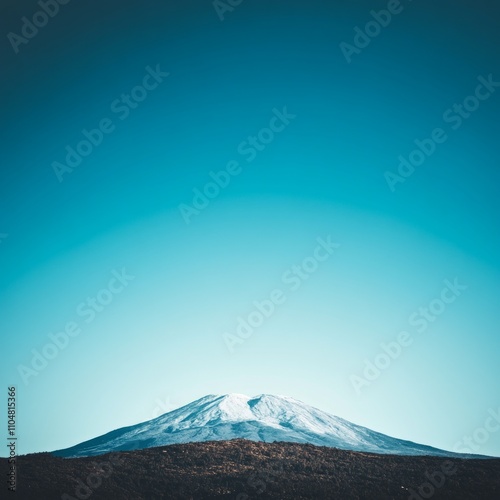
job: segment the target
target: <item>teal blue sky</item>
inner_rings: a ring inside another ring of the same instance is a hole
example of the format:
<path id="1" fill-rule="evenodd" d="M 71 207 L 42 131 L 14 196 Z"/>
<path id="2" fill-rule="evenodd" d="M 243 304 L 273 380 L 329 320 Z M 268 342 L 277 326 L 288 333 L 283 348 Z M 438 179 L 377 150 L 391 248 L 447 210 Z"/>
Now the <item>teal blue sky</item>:
<path id="1" fill-rule="evenodd" d="M 59 449 L 157 415 L 159 404 L 172 408 L 212 393 L 285 394 L 385 434 L 451 450 L 472 436 L 472 452 L 500 456 L 500 431 L 477 432 L 499 408 L 499 282 L 500 278 L 498 117 L 500 109 L 500 87 L 481 81 L 500 82 L 500 13 L 486 1 L 401 2 L 401 12 L 347 62 L 340 44 L 354 44 L 355 27 L 363 28 L 388 2 L 284 2 L 244 1 L 220 19 L 211 1 L 91 2 L 68 4 L 15 53 L 7 33 L 21 33 L 23 15 L 31 19 L 39 8 L 34 1 L 5 7 L 2 17 L 2 135 L 0 202 L 0 240 L 0 309 L 4 354 L 0 370 L 1 386 L 17 385 L 19 453 Z M 239 317 L 246 317 L 277 288 L 286 298 L 252 335 L 229 351 L 224 334 L 235 335 Z M 53 163 L 65 164 L 66 145 L 76 149 L 84 129 L 94 129 L 107 118 L 114 128 L 73 171 L 55 174 Z M 352 380 L 404 330 L 414 341 L 375 379 L 356 391 Z M 399 156 L 406 157 L 438 128 L 447 136 L 412 174 L 390 188 L 386 172 L 398 174 Z M 466 287 L 420 334 L 408 318 L 440 297 L 446 279 Z M 193 197 L 233 160 L 239 164 L 228 185 L 186 221 L 179 207 L 193 204 Z M 314 255 L 320 237 L 341 245 L 293 290 L 282 275 Z M 151 68 L 168 73 L 126 117 L 112 105 L 144 80 Z M 33 350 L 40 352 L 71 321 L 82 330 L 41 369 L 31 374 Z M 132 278 L 94 317 L 79 305 L 98 295 L 123 268 Z M 284 110 L 291 116 L 266 145 L 259 142 L 254 154 L 247 153 L 250 142 Z M 456 111 L 482 84 L 482 99 L 471 113 Z"/>

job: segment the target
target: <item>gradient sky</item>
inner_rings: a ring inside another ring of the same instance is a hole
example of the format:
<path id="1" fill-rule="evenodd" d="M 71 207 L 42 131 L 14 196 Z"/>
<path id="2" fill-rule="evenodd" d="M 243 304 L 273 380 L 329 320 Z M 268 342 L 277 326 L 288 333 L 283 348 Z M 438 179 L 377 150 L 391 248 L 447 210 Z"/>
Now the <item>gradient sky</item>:
<path id="1" fill-rule="evenodd" d="M 0 199 L 0 244 L 0 309 L 3 355 L 0 370 L 1 387 L 18 386 L 19 453 L 60 449 L 123 426 L 157 416 L 159 403 L 177 407 L 210 393 L 285 394 L 356 423 L 393 436 L 450 450 L 466 435 L 472 435 L 500 405 L 499 383 L 500 181 L 498 140 L 500 88 L 454 130 L 442 114 L 474 93 L 480 75 L 500 81 L 500 12 L 487 1 L 401 1 L 403 10 L 348 64 L 338 45 L 353 42 L 355 30 L 371 20 L 370 9 L 385 9 L 387 1 L 244 1 L 220 21 L 211 1 L 71 1 L 15 54 L 6 34 L 20 33 L 24 15 L 30 19 L 40 9 L 36 2 L 3 2 L 1 9 L 1 87 L 2 131 Z M 248 314 L 277 287 L 285 291 L 286 301 L 234 352 L 228 351 L 222 334 L 236 332 L 237 318 Z M 439 126 L 449 138 L 392 193 L 384 176 L 415 148 L 414 140 L 427 138 Z M 64 161 L 66 145 L 77 146 L 84 129 L 93 129 L 106 117 L 116 126 L 81 164 L 59 182 L 51 164 Z M 349 380 L 404 329 L 415 340 L 380 376 L 358 394 Z M 33 349 L 40 350 L 69 322 L 77 321 L 83 331 L 25 385 L 18 371 L 19 365 L 30 366 Z M 240 162 L 241 173 L 186 225 L 178 205 L 192 203 L 194 189 L 201 189 L 232 160 Z M 440 296 L 445 280 L 456 279 L 468 288 L 420 335 L 407 321 L 411 314 Z M 281 280 L 284 272 L 314 254 L 317 237 L 330 237 L 341 246 L 294 292 Z M 106 287 L 114 271 L 124 268 L 136 278 L 89 324 L 76 312 L 79 305 Z M 147 66 L 171 73 L 122 121 L 110 105 L 143 80 Z M 296 115 L 252 161 L 238 152 L 240 144 L 269 124 L 275 108 Z M 500 456 L 500 429 L 476 446 L 478 453 Z"/>

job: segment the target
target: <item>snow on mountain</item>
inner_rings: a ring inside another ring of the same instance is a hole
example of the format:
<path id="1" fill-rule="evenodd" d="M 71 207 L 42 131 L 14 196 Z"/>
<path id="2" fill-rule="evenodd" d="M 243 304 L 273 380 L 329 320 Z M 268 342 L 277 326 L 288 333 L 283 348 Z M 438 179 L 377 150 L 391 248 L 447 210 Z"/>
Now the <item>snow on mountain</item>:
<path id="1" fill-rule="evenodd" d="M 128 427 L 119 429 L 64 450 L 57 450 L 54 454 L 65 457 L 92 456 L 114 451 L 132 450 L 181 443 L 232 439 L 241 438 L 256 441 L 270 442 L 279 441 L 305 443 L 349 450 L 389 454 L 414 455 L 458 456 L 452 453 L 394 438 L 351 423 L 341 418 L 331 415 L 291 398 L 283 396 L 263 395 L 252 397 L 238 394 L 208 395 L 176 410 L 171 411 L 152 420 Z"/>

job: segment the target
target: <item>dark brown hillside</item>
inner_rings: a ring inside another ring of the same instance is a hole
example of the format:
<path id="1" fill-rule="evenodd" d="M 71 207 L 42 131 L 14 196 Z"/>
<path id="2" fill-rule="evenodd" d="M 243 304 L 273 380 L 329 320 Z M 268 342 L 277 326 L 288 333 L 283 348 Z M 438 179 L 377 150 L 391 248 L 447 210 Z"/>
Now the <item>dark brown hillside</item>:
<path id="1" fill-rule="evenodd" d="M 291 443 L 259 443 L 241 440 L 176 445 L 76 459 L 64 459 L 45 453 L 18 457 L 18 494 L 8 493 L 5 485 L 1 498 L 32 499 L 132 499 L 285 499 L 409 499 L 411 489 L 417 491 L 426 483 L 421 492 L 435 499 L 500 499 L 500 459 L 472 460 L 376 455 Z M 1 459 L 1 470 L 7 471 L 6 459 Z M 438 485 L 433 487 L 429 477 Z"/>

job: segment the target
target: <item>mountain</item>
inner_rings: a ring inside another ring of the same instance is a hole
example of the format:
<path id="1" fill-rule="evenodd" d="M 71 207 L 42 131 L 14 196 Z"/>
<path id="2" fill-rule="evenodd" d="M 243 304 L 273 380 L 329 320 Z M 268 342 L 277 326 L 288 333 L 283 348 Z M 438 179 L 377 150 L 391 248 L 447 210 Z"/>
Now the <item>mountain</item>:
<path id="1" fill-rule="evenodd" d="M 354 451 L 402 455 L 459 456 L 453 453 L 387 436 L 316 409 L 290 397 L 269 395 L 261 395 L 253 397 L 237 394 L 209 395 L 154 419 L 135 425 L 118 429 L 67 449 L 56 451 L 52 454 L 63 457 L 81 457 L 98 455 L 110 452 L 136 450 L 173 444 L 240 439 L 265 442 L 286 442 L 305 443 Z"/>

